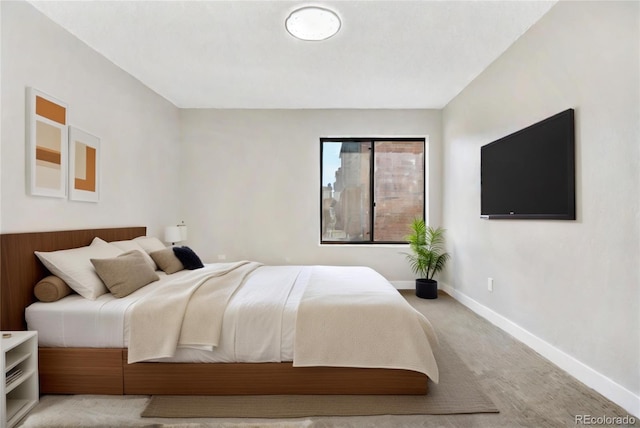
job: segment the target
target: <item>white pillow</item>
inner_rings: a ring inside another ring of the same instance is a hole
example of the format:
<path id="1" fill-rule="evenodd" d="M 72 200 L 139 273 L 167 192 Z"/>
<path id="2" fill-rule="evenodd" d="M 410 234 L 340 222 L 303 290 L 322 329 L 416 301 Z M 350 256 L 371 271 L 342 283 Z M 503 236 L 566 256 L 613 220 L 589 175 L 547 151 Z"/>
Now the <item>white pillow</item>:
<path id="1" fill-rule="evenodd" d="M 167 248 L 165 244 L 156 237 L 145 236 L 141 236 L 133 239 L 134 241 L 140 245 L 147 253 L 149 253 Z"/>
<path id="2" fill-rule="evenodd" d="M 137 241 L 133 240 L 124 240 L 122 241 L 116 241 L 109 243 L 116 246 L 125 252 L 128 252 L 134 250 L 140 251 L 142 253 L 145 260 L 154 271 L 158 269 L 155 262 L 141 245 Z"/>
<path id="3" fill-rule="evenodd" d="M 155 251 L 163 250 L 167 248 L 164 243 L 155 237 L 145 236 L 140 236 L 142 237 L 137 237 L 132 240 L 140 245 L 146 253 L 148 255 Z M 152 259 L 154 271 L 161 268 L 156 264 L 154 260 Z"/>
<path id="4" fill-rule="evenodd" d="M 76 292 L 87 299 L 94 300 L 101 295 L 109 291 L 97 274 L 90 260 L 92 258 L 105 258 L 116 257 L 124 252 L 121 249 L 102 240 L 96 237 L 89 246 L 71 249 L 48 252 L 35 252 L 36 255 L 49 271 L 62 279 Z"/>

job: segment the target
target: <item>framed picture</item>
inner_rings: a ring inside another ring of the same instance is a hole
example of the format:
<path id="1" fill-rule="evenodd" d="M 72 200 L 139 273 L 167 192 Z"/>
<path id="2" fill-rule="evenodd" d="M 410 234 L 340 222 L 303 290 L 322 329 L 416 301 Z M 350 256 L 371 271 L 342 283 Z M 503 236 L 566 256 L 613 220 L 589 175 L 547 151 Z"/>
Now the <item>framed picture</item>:
<path id="1" fill-rule="evenodd" d="M 67 118 L 67 104 L 33 88 L 27 88 L 27 189 L 30 195 L 66 198 L 68 149 Z"/>
<path id="2" fill-rule="evenodd" d="M 100 198 L 100 138 L 69 125 L 69 199 L 77 201 L 98 202 Z"/>

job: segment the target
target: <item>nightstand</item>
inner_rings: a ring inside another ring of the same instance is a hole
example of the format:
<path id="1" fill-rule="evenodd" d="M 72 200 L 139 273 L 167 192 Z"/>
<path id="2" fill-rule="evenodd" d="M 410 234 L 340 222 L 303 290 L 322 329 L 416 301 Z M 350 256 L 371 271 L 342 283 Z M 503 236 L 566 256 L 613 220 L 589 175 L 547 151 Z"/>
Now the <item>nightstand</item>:
<path id="1" fill-rule="evenodd" d="M 38 367 L 38 348 L 37 331 L 3 331 L 0 346 L 0 364 L 6 379 L 0 383 L 0 395 L 2 399 L 0 406 L 0 426 L 9 428 L 14 426 L 39 402 Z"/>

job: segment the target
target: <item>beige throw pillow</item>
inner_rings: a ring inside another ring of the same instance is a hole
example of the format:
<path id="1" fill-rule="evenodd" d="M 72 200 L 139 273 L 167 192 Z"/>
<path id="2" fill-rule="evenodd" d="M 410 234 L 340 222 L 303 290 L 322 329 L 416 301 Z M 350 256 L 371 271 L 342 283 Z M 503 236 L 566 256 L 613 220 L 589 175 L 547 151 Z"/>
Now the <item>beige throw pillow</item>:
<path id="1" fill-rule="evenodd" d="M 42 302 L 54 302 L 72 293 L 73 291 L 62 279 L 56 276 L 50 275 L 39 281 L 34 288 L 34 293 L 37 299 Z"/>
<path id="2" fill-rule="evenodd" d="M 180 271 L 184 269 L 182 262 L 178 259 L 174 253 L 172 248 L 170 247 L 162 250 L 151 252 L 150 255 L 157 265 L 162 270 L 167 274 L 171 274 Z"/>
<path id="3" fill-rule="evenodd" d="M 140 251 L 136 250 L 132 250 L 114 258 L 102 259 L 90 259 L 98 275 L 102 280 L 113 295 L 118 298 L 124 297 L 144 286 L 159 279 L 159 277 L 156 273 L 149 265 Z"/>

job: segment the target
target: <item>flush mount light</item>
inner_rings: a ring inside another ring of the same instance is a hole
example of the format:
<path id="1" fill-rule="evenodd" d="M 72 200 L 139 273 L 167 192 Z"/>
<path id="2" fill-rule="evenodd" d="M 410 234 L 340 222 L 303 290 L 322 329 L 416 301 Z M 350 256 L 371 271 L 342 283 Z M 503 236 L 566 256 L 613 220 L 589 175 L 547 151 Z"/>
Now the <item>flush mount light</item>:
<path id="1" fill-rule="evenodd" d="M 293 36 L 299 39 L 309 41 L 316 41 L 325 40 L 331 37 L 337 33 L 341 26 L 341 22 L 337 14 L 330 10 L 323 8 L 312 6 L 307 6 L 293 11 L 285 21 L 287 31 Z"/>

